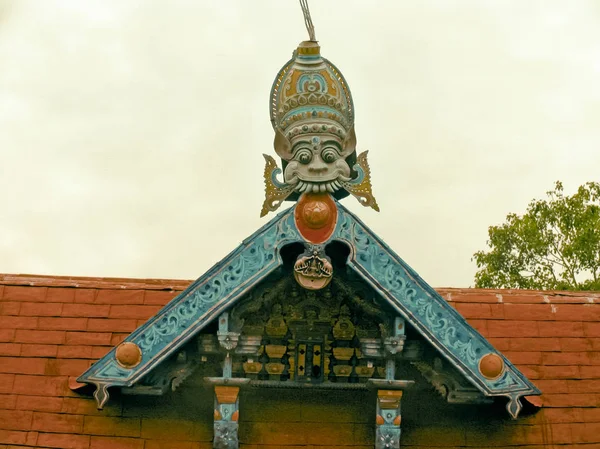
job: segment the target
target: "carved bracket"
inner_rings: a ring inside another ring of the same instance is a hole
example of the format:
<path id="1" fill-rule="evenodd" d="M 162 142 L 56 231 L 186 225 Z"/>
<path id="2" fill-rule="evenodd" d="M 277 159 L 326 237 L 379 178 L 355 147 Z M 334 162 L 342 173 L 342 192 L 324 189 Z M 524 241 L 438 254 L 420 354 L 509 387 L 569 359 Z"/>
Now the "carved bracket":
<path id="1" fill-rule="evenodd" d="M 396 449 L 400 447 L 401 426 L 401 415 L 400 404 L 403 392 L 402 390 L 377 390 L 377 405 L 376 426 L 375 449 Z"/>
<path id="2" fill-rule="evenodd" d="M 124 387 L 120 389 L 122 393 L 128 395 L 148 395 L 157 396 L 162 395 L 170 391 L 174 391 L 199 367 L 199 361 L 197 357 L 191 356 L 185 350 L 178 353 L 176 357 L 164 362 L 157 368 L 144 377 L 141 381 L 132 387 Z"/>
<path id="3" fill-rule="evenodd" d="M 238 431 L 239 409 L 239 386 L 235 386 L 215 385 L 214 426 L 214 432 L 213 449 L 239 449 Z"/>
<path id="4" fill-rule="evenodd" d="M 471 384 L 465 380 L 439 358 L 434 358 L 433 366 L 424 361 L 415 361 L 410 363 L 416 367 L 423 376 L 436 390 L 443 397 L 450 403 L 473 404 L 493 403 L 492 398 L 487 397 Z"/>

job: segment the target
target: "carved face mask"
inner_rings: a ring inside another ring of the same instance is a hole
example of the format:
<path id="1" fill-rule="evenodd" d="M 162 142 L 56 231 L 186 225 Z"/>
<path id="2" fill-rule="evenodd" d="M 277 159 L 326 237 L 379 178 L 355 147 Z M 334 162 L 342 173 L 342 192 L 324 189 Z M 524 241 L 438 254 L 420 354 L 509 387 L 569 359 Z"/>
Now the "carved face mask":
<path id="1" fill-rule="evenodd" d="M 333 193 L 342 187 L 341 183 L 350 180 L 351 169 L 343 156 L 342 144 L 339 139 L 328 137 L 321 138 L 317 135 L 304 135 L 294 142 L 292 150 L 293 157 L 286 167 L 284 173 L 284 180 L 288 185 L 292 185 L 297 192 L 327 192 Z"/>
<path id="2" fill-rule="evenodd" d="M 276 210 L 285 200 L 296 201 L 304 194 L 329 194 L 338 201 L 351 193 L 364 205 L 379 210 L 371 191 L 370 174 L 365 151 L 357 156 L 354 126 L 354 107 L 349 87 L 338 68 L 326 59 L 321 57 L 319 44 L 313 40 L 301 42 L 291 58 L 279 71 L 272 86 L 269 105 L 270 119 L 275 132 L 274 149 L 283 162 L 283 182 L 277 177 L 281 172 L 272 156 L 265 155 L 266 164 L 264 173 L 265 185 L 265 199 L 260 216 Z"/>
<path id="3" fill-rule="evenodd" d="M 305 133 L 293 137 L 290 143 L 280 132 L 276 133 L 274 145 L 276 151 L 283 160 L 287 162 L 284 172 L 284 181 L 298 193 L 309 192 L 328 192 L 333 193 L 342 188 L 343 183 L 351 180 L 351 168 L 347 161 L 348 156 L 355 154 L 356 140 L 353 127 L 345 140 L 333 134 L 325 133 Z"/>

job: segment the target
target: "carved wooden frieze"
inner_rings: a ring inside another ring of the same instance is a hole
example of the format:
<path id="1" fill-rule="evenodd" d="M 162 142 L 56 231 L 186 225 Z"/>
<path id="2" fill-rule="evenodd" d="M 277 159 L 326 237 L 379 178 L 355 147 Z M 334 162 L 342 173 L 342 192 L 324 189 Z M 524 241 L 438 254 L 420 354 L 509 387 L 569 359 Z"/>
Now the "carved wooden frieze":
<path id="1" fill-rule="evenodd" d="M 288 276 L 264 285 L 255 290 L 231 309 L 231 320 L 235 328 L 239 330 L 241 340 L 254 342 L 255 352 L 232 351 L 234 376 L 249 377 L 254 380 L 287 381 L 315 383 L 329 382 L 346 383 L 365 382 L 370 378 L 385 378 L 386 355 L 393 356 L 400 351 L 386 352 L 386 343 L 391 337 L 394 325 L 393 310 L 384 305 L 378 306 L 369 298 L 341 280 L 317 291 L 302 288 Z M 207 345 L 208 336 L 199 336 L 199 351 L 214 352 L 213 345 Z M 362 350 L 365 338 L 368 343 L 376 342 L 381 351 L 364 354 Z"/>

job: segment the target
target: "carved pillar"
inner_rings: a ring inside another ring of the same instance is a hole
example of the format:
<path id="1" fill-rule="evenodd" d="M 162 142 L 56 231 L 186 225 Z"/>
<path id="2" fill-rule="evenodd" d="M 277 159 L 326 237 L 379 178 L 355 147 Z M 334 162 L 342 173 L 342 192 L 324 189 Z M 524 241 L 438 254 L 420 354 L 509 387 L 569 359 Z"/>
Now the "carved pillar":
<path id="1" fill-rule="evenodd" d="M 400 447 L 401 423 L 401 413 L 400 406 L 403 390 L 377 390 L 377 407 L 376 426 L 375 449 L 397 449 Z"/>
<path id="2" fill-rule="evenodd" d="M 401 419 L 400 404 L 404 388 L 405 389 L 415 382 L 395 379 L 396 371 L 396 360 L 402 353 L 406 339 L 405 330 L 405 320 L 398 316 L 394 318 L 392 332 L 383 339 L 385 362 L 385 379 L 378 380 L 370 379 L 369 383 L 377 390 L 377 403 L 375 449 L 398 449 L 400 445 L 401 428 L 400 430 Z"/>
<path id="3" fill-rule="evenodd" d="M 230 352 L 235 350 L 238 344 L 240 333 L 231 331 L 229 314 L 225 312 L 219 316 L 219 328 L 217 332 L 218 340 L 221 347 L 226 353 L 223 363 L 223 370 L 222 377 L 205 378 L 205 380 L 214 385 L 215 392 L 214 415 L 214 430 L 213 449 L 239 449 L 238 431 L 239 409 L 239 394 L 240 386 L 247 383 L 250 379 L 232 377 L 232 359 Z"/>
<path id="4" fill-rule="evenodd" d="M 213 449 L 238 449 L 239 445 L 238 434 L 239 404 L 239 392 L 240 388 L 236 386 L 215 385 L 214 433 Z"/>

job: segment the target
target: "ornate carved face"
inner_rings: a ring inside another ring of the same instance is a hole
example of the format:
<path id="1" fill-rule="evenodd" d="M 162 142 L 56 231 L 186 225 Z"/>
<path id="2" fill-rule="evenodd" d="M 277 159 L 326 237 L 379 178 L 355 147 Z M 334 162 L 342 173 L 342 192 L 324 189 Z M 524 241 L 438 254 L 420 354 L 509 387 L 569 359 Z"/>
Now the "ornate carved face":
<path id="1" fill-rule="evenodd" d="M 299 193 L 308 192 L 328 192 L 333 193 L 342 188 L 343 183 L 351 180 L 351 168 L 347 161 L 348 156 L 355 153 L 356 140 L 353 129 L 344 141 L 337 135 L 326 133 L 303 133 L 292 138 L 291 142 L 280 133 L 276 133 L 275 144 L 275 149 L 282 159 L 287 162 L 284 172 L 284 180 L 287 185 L 293 186 L 294 190 Z"/>
<path id="2" fill-rule="evenodd" d="M 339 139 L 327 136 L 323 138 L 317 135 L 305 135 L 296 140 L 292 148 L 293 158 L 288 164 L 284 172 L 284 179 L 287 184 L 294 185 L 297 192 L 334 192 L 341 188 L 341 182 L 349 181 L 351 170 L 343 155 L 342 144 Z"/>
<path id="3" fill-rule="evenodd" d="M 280 172 L 274 159 L 265 154 L 266 165 L 264 173 L 266 197 L 261 212 L 261 217 L 280 207 L 284 200 L 296 201 L 305 193 L 326 193 L 339 200 L 350 194 L 358 198 L 361 204 L 379 209 L 371 192 L 370 175 L 365 152 L 356 156 L 356 137 L 354 131 L 354 107 L 349 87 L 339 70 L 329 61 L 321 57 L 319 44 L 312 40 L 300 43 L 291 60 L 287 62 L 277 74 L 270 93 L 270 119 L 275 132 L 274 149 L 283 161 L 283 183 L 277 177 Z"/>

